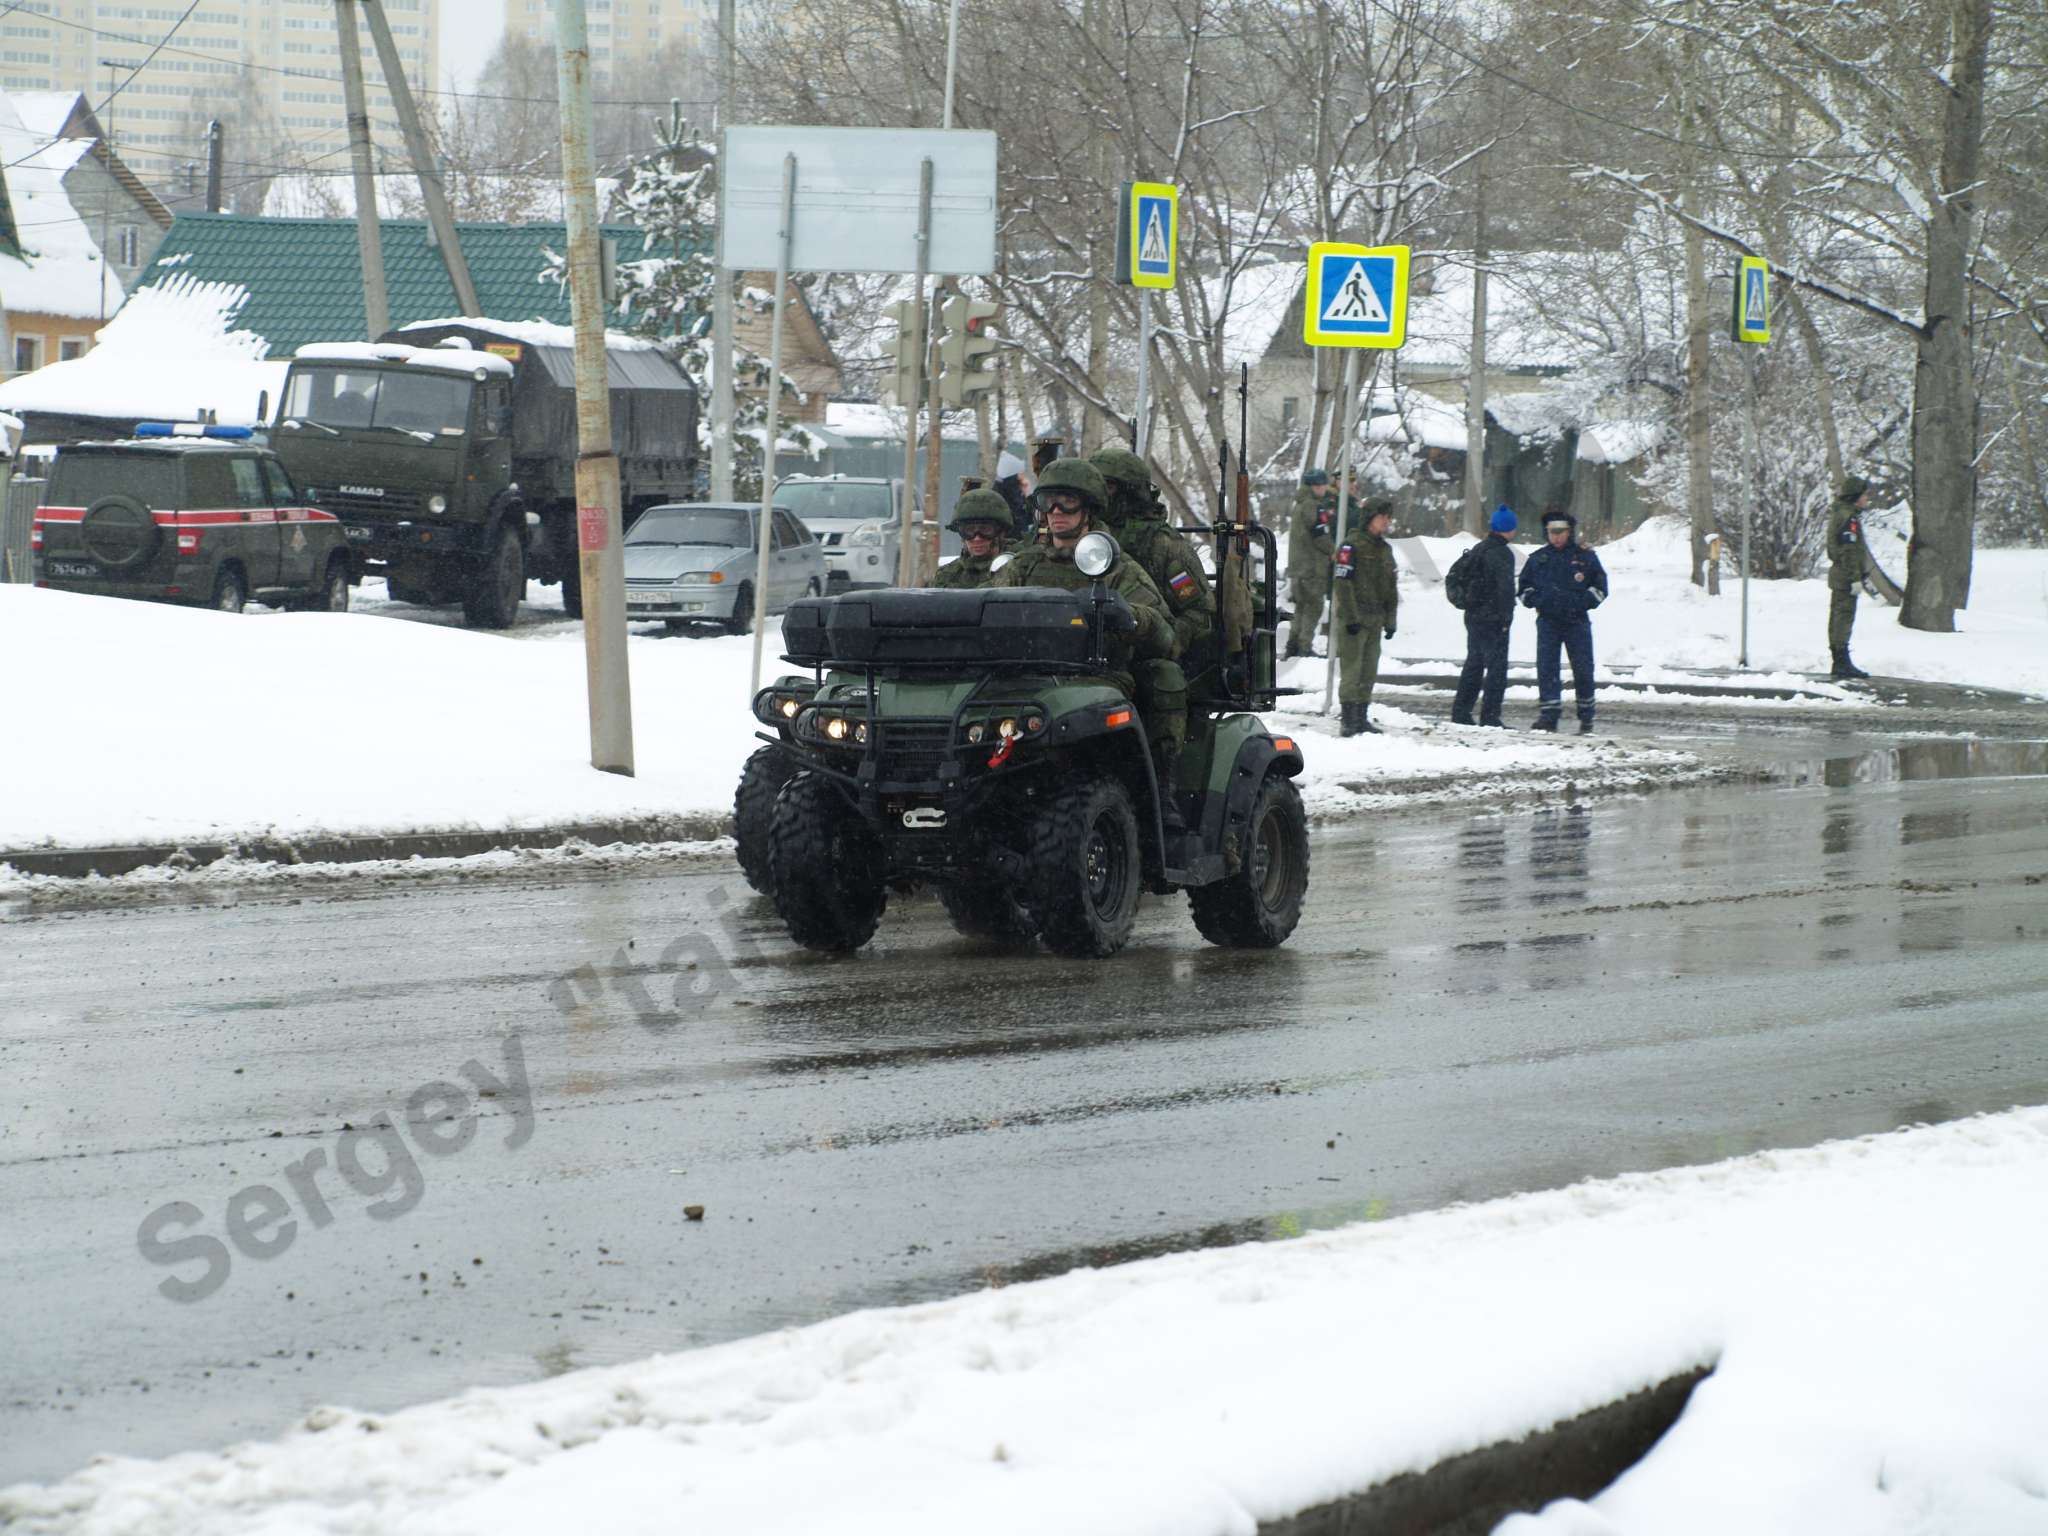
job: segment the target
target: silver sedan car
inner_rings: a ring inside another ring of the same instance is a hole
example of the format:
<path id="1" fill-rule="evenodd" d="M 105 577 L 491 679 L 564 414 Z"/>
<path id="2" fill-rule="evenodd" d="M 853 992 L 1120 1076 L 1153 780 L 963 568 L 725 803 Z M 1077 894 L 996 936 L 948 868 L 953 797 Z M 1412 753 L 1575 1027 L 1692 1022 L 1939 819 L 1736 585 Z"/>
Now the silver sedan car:
<path id="1" fill-rule="evenodd" d="M 717 625 L 735 634 L 747 631 L 755 611 L 760 506 L 734 503 L 660 504 L 642 513 L 625 535 L 623 546 L 627 618 L 663 620 L 672 633 L 697 625 Z M 781 506 L 774 507 L 766 612 L 778 613 L 800 597 L 822 595 L 827 583 L 823 546 L 798 519 Z"/>

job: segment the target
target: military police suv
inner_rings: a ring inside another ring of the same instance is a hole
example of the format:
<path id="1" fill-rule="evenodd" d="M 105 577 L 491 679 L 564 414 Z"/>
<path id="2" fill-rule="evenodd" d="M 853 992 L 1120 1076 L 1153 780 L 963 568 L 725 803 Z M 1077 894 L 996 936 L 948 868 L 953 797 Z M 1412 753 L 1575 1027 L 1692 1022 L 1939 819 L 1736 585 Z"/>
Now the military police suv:
<path id="1" fill-rule="evenodd" d="M 58 451 L 31 534 L 39 585 L 86 593 L 167 600 L 239 612 L 251 597 L 276 607 L 345 612 L 349 602 L 350 560 L 341 526 L 334 515 L 305 503 L 274 453 L 249 441 L 249 429 L 141 423 L 133 440 L 65 445 Z"/>

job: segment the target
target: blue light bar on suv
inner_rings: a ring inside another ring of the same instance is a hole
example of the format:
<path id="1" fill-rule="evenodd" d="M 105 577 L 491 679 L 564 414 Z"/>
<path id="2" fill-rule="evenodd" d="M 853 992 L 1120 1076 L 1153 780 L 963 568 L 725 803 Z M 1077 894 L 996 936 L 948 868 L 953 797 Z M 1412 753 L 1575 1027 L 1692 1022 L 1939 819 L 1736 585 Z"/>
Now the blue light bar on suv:
<path id="1" fill-rule="evenodd" d="M 251 427 L 194 423 L 145 422 L 137 423 L 134 433 L 136 438 L 180 437 L 202 437 L 231 440 L 245 440 L 254 436 Z"/>

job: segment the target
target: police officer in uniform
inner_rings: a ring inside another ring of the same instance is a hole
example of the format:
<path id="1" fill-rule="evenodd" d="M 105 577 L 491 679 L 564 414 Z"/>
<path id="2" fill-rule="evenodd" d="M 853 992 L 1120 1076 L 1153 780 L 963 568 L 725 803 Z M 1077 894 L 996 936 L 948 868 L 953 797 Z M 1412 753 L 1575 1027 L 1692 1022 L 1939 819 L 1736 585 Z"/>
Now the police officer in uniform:
<path id="1" fill-rule="evenodd" d="M 1101 579 L 1108 589 L 1124 597 L 1138 623 L 1134 634 L 1111 637 L 1109 678 L 1136 703 L 1155 753 L 1155 764 L 1162 786 L 1170 785 L 1186 735 L 1187 703 L 1185 680 L 1177 664 L 1175 632 L 1167 604 L 1144 569 L 1120 548 L 1116 560 Z M 1091 531 L 1108 533 L 1101 527 L 1110 493 L 1099 471 L 1085 460 L 1069 457 L 1053 460 L 1039 472 L 1033 496 L 1046 541 L 1012 550 L 996 571 L 993 587 L 1050 587 L 1073 591 L 1085 591 L 1094 583 L 1073 562 L 1079 541 Z M 1169 824 L 1179 822 L 1171 794 L 1163 797 Z"/>
<path id="2" fill-rule="evenodd" d="M 960 590 L 986 587 L 995 584 L 991 566 L 998 555 L 1002 553 L 1015 526 L 1009 503 L 996 491 L 977 487 L 962 494 L 948 528 L 961 538 L 961 552 L 953 561 L 941 567 L 927 585 L 933 588 Z"/>
<path id="3" fill-rule="evenodd" d="M 1336 508 L 1336 499 L 1327 470 L 1307 469 L 1293 502 L 1288 549 L 1289 596 L 1293 615 L 1285 655 L 1290 658 L 1315 655 L 1313 642 L 1329 592 Z"/>
<path id="4" fill-rule="evenodd" d="M 1166 602 L 1175 630 L 1176 654 L 1196 671 L 1213 635 L 1215 603 L 1208 578 L 1194 546 L 1171 525 L 1144 462 L 1130 451 L 1103 447 L 1088 460 L 1105 480 L 1109 495 L 1103 526 L 1115 537 L 1121 548 L 1145 570 Z"/>
<path id="5" fill-rule="evenodd" d="M 1597 554 L 1575 542 L 1576 518 L 1559 507 L 1544 513 L 1545 542 L 1522 565 L 1516 588 L 1521 602 L 1538 613 L 1536 658 L 1539 692 L 1539 714 L 1531 729 L 1556 732 L 1562 711 L 1561 649 L 1570 660 L 1580 734 L 1592 733 L 1595 709 L 1595 687 L 1591 612 L 1608 597 L 1608 579 Z"/>
<path id="6" fill-rule="evenodd" d="M 1870 500 L 1868 482 L 1860 476 L 1846 476 L 1831 509 L 1828 536 L 1830 606 L 1827 637 L 1831 654 L 1831 678 L 1854 679 L 1869 676 L 1851 660 L 1849 647 L 1857 606 L 1857 589 L 1864 577 L 1869 559 L 1860 517 Z"/>
<path id="7" fill-rule="evenodd" d="M 1394 638 L 1398 603 L 1397 575 L 1394 554 L 1386 537 L 1394 511 L 1391 500 L 1376 498 L 1363 506 L 1364 529 L 1337 549 L 1333 575 L 1333 637 L 1340 659 L 1341 736 L 1381 732 L 1369 719 L 1369 709 L 1379 667 L 1382 640 Z"/>

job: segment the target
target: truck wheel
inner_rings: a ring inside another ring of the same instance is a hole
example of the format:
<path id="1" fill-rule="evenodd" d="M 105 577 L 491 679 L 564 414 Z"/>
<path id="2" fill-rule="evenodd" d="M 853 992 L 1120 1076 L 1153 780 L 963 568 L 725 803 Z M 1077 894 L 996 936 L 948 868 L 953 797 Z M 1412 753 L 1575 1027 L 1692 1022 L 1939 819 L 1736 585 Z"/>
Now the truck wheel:
<path id="1" fill-rule="evenodd" d="M 500 529 L 488 561 L 470 577 L 463 600 L 465 620 L 470 627 L 503 630 L 514 624 L 525 587 L 524 557 L 522 544 L 516 532 L 509 527 Z"/>
<path id="2" fill-rule="evenodd" d="M 788 755 L 776 746 L 763 746 L 753 753 L 745 764 L 734 798 L 734 826 L 737 860 L 749 885 L 759 892 L 772 893 L 773 883 L 770 856 L 773 817 L 777 796 L 796 771 Z"/>
<path id="3" fill-rule="evenodd" d="M 222 566 L 218 572 L 211 597 L 211 606 L 219 611 L 238 614 L 243 612 L 248 596 L 246 582 L 239 568 L 232 566 Z"/>
<path id="4" fill-rule="evenodd" d="M 311 591 L 293 599 L 285 605 L 292 611 L 311 612 L 347 612 L 350 604 L 349 566 L 346 556 L 338 555 L 331 559 L 319 585 Z"/>
<path id="5" fill-rule="evenodd" d="M 580 565 L 573 563 L 570 569 L 563 577 L 561 582 L 563 610 L 566 617 L 579 620 L 583 615 L 583 597 L 580 574 Z"/>
<path id="6" fill-rule="evenodd" d="M 967 937 L 993 940 L 1002 943 L 1029 944 L 1036 935 L 1036 928 L 1029 915 L 1006 888 L 972 884 L 943 883 L 936 887 L 936 895 L 956 930 Z"/>
<path id="7" fill-rule="evenodd" d="M 732 614 L 727 623 L 728 632 L 734 634 L 744 634 L 749 632 L 752 623 L 754 607 L 752 584 L 742 582 L 735 594 Z"/>
<path id="8" fill-rule="evenodd" d="M 1027 906 L 1049 948 L 1059 954 L 1078 958 L 1105 957 L 1124 947 L 1133 926 L 1142 875 L 1138 826 L 1128 794 L 1119 780 L 1105 776 L 1078 775 L 1057 787 L 1026 829 Z"/>
<path id="9" fill-rule="evenodd" d="M 790 779 L 776 800 L 771 827 L 770 858 L 775 906 L 795 942 L 806 948 L 837 953 L 858 949 L 872 937 L 887 903 L 887 892 L 880 875 L 880 847 L 853 809 L 827 781 L 815 773 L 802 772 Z"/>
<path id="10" fill-rule="evenodd" d="M 1298 923 L 1308 880 L 1310 856 L 1304 809 L 1293 781 L 1275 774 L 1267 776 L 1256 798 L 1246 833 L 1245 854 L 1239 870 L 1221 880 L 1189 891 L 1193 920 L 1204 937 L 1213 943 L 1229 947 L 1274 948 L 1285 941 Z"/>

